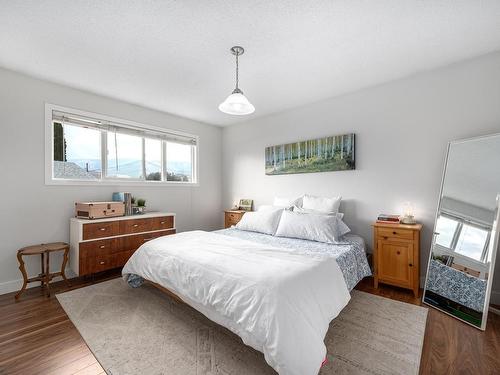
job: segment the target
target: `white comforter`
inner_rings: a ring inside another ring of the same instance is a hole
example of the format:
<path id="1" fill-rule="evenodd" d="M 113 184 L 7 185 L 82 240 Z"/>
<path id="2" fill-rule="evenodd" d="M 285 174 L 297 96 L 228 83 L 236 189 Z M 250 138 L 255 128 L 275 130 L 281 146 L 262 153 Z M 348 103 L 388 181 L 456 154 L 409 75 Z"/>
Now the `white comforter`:
<path id="1" fill-rule="evenodd" d="M 158 238 L 143 245 L 132 256 L 123 269 L 123 275 L 135 274 L 168 288 L 193 307 L 215 322 L 224 326 L 240 336 L 244 343 L 264 353 L 267 363 L 280 374 L 304 375 L 317 374 L 326 355 L 326 348 L 323 341 L 330 323 L 348 303 L 350 296 L 341 272 L 334 258 L 322 255 L 314 257 L 296 254 L 290 251 L 214 233 L 193 231 Z"/>

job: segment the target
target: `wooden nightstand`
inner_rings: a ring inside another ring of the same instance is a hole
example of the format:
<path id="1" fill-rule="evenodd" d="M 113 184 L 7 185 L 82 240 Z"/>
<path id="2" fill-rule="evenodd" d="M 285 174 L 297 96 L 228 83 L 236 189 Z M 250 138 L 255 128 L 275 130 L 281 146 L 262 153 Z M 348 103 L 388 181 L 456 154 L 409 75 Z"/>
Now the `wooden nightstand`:
<path id="1" fill-rule="evenodd" d="M 232 225 L 236 225 L 241 219 L 245 212 L 246 211 L 236 210 L 225 210 L 225 228 L 228 228 L 232 226 Z"/>
<path id="2" fill-rule="evenodd" d="M 378 289 L 378 282 L 397 286 L 413 290 L 415 297 L 418 297 L 420 280 L 419 272 L 420 246 L 420 232 L 422 228 L 421 224 L 410 225 L 398 224 L 373 223 L 374 234 L 373 255 L 374 279 L 374 287 Z"/>

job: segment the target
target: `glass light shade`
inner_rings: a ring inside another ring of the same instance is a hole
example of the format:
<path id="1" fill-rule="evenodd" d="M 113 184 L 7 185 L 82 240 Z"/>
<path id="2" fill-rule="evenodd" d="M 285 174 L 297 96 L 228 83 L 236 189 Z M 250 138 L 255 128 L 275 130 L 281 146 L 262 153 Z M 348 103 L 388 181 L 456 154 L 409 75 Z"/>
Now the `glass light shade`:
<path id="1" fill-rule="evenodd" d="M 233 115 L 247 115 L 253 113 L 255 110 L 255 108 L 242 93 L 235 92 L 228 96 L 224 102 L 219 105 L 219 110 L 225 113 Z"/>

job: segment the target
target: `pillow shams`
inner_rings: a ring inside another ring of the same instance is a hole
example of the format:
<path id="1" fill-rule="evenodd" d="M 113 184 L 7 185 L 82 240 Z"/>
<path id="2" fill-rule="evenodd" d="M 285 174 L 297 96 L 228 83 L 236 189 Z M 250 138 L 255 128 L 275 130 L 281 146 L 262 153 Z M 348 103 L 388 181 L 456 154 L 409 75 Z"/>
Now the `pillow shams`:
<path id="1" fill-rule="evenodd" d="M 290 211 L 283 211 L 275 236 L 305 239 L 315 241 L 329 243 L 335 243 L 339 241 L 341 237 L 350 231 L 346 224 L 335 215 L 319 215 L 303 214 Z"/>
<path id="2" fill-rule="evenodd" d="M 303 196 L 302 208 L 309 209 L 317 211 L 326 212 L 331 212 L 335 213 L 338 212 L 340 204 L 342 197 L 340 196 L 332 198 L 326 198 L 307 195 Z"/>
<path id="3" fill-rule="evenodd" d="M 262 233 L 267 234 L 274 235 L 278 226 L 281 216 L 282 209 L 278 210 L 265 210 L 253 212 L 248 212 L 243 215 L 240 221 L 236 224 L 236 228 L 242 230 Z"/>
<path id="4" fill-rule="evenodd" d="M 338 213 L 332 212 L 326 212 L 315 210 L 310 209 L 306 209 L 301 207 L 294 206 L 293 209 L 294 212 L 306 214 L 328 215 L 332 215 L 333 217 L 335 214 L 338 218 L 343 219 L 344 215 L 344 213 L 336 212 Z"/>

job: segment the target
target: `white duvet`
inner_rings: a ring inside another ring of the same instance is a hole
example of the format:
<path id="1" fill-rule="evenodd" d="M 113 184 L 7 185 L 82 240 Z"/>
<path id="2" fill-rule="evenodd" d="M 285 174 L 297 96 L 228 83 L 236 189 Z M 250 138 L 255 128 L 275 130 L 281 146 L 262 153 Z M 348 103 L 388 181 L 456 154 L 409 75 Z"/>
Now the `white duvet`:
<path id="1" fill-rule="evenodd" d="M 326 355 L 326 348 L 323 341 L 330 323 L 348 303 L 350 296 L 341 271 L 333 257 L 323 255 L 311 256 L 296 254 L 292 251 L 218 234 L 200 231 L 193 231 L 158 238 L 141 246 L 128 261 L 122 272 L 125 278 L 130 274 L 135 274 L 161 285 L 174 292 L 187 303 L 217 323 L 226 327 L 241 337 L 244 343 L 264 353 L 267 363 L 280 374 L 304 375 L 317 374 Z"/>

